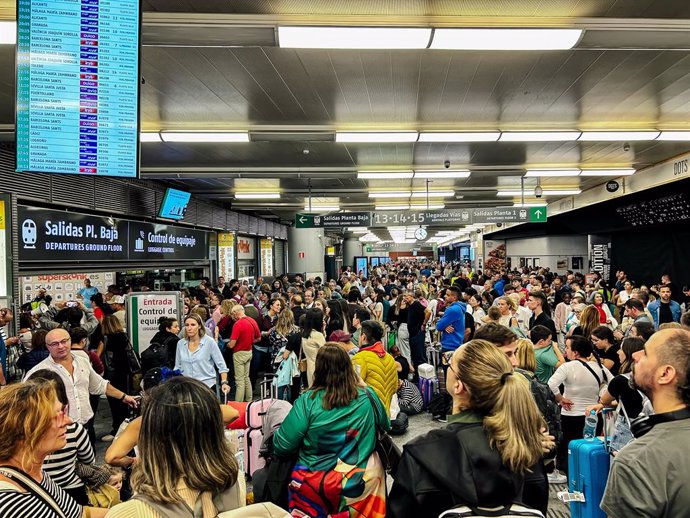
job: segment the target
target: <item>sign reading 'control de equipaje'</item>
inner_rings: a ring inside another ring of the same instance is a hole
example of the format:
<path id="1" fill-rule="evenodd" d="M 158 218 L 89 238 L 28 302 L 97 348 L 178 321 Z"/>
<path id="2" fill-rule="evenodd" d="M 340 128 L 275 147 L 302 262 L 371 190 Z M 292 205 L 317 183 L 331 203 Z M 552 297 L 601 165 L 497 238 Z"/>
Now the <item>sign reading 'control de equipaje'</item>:
<path id="1" fill-rule="evenodd" d="M 144 223 L 98 216 L 49 210 L 32 207 L 19 206 L 19 261 L 69 261 L 73 262 L 110 261 L 191 260 L 208 260 L 209 249 L 207 232 L 181 227 Z"/>

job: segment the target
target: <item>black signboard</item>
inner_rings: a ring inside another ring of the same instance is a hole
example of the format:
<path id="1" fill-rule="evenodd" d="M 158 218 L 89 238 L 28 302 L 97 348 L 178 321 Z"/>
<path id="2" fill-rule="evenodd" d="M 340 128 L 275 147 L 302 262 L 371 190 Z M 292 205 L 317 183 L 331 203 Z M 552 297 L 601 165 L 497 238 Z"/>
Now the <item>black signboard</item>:
<path id="1" fill-rule="evenodd" d="M 77 262 L 106 261 L 196 260 L 208 260 L 209 244 L 207 232 L 175 226 L 137 222 L 100 216 L 51 210 L 33 207 L 19 206 L 19 261 Z"/>
<path id="2" fill-rule="evenodd" d="M 129 222 L 129 260 L 154 260 L 158 259 L 191 260 L 203 260 L 208 259 L 209 242 L 207 232 L 180 227 L 139 222 Z"/>

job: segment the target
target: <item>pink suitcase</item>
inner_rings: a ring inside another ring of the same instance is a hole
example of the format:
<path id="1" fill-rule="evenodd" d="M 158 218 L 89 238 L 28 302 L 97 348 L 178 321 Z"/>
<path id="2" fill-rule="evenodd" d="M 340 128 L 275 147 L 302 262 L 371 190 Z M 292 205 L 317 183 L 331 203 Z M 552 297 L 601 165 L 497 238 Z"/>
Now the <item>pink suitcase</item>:
<path id="1" fill-rule="evenodd" d="M 247 428 L 244 435 L 244 467 L 245 473 L 251 477 L 255 471 L 265 466 L 265 459 L 259 454 L 263 436 L 262 428 L 263 422 L 263 416 L 273 400 L 269 398 L 255 401 L 248 404 L 246 414 Z"/>

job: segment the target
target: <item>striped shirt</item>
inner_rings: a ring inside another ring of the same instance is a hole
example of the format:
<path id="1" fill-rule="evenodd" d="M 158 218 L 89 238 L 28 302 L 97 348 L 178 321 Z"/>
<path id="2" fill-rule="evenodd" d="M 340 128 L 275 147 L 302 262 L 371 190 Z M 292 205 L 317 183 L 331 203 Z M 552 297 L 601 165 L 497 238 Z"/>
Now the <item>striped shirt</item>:
<path id="1" fill-rule="evenodd" d="M 421 412 L 423 408 L 423 400 L 419 389 L 408 380 L 402 380 L 402 384 L 397 392 L 400 406 L 413 409 L 417 412 Z"/>
<path id="2" fill-rule="evenodd" d="M 76 474 L 75 469 L 77 461 L 84 464 L 91 464 L 95 462 L 95 456 L 85 428 L 78 423 L 72 423 L 66 427 L 66 438 L 67 442 L 65 447 L 47 456 L 44 460 L 42 468 L 52 479 L 56 484 L 64 489 L 72 489 L 83 487 L 84 483 Z"/>
<path id="3" fill-rule="evenodd" d="M 31 492 L 20 491 L 14 484 L 6 482 L 0 482 L 0 517 L 5 518 L 26 518 L 30 517 L 51 518 L 60 518 L 45 501 Z M 67 518 L 81 518 L 83 510 L 82 506 L 77 503 L 44 472 L 40 485 L 54 500 Z"/>

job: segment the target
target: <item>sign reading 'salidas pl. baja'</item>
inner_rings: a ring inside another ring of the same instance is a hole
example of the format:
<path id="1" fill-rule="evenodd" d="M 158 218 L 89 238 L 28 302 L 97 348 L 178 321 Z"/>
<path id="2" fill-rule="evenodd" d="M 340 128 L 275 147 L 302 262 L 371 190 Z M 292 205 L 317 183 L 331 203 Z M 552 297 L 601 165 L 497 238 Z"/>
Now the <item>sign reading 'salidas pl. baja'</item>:
<path id="1" fill-rule="evenodd" d="M 19 261 L 89 261 L 144 261 L 160 259 L 173 260 L 209 260 L 208 232 L 181 227 L 123 220 L 106 217 L 23 206 L 18 206 L 20 236 L 19 251 Z"/>

